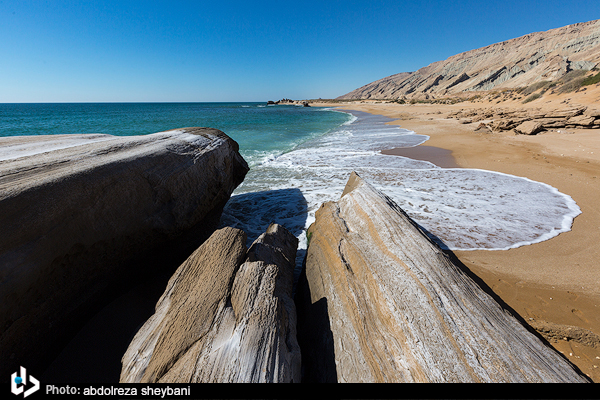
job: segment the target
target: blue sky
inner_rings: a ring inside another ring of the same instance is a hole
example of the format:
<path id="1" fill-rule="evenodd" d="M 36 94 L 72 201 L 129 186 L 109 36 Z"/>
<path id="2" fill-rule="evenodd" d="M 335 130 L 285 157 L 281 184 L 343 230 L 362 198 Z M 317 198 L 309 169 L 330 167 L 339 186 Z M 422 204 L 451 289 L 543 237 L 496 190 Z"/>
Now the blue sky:
<path id="1" fill-rule="evenodd" d="M 92 1 L 0 0 L 0 102 L 26 102 L 263 101 L 280 99 L 333 98 L 373 81 L 396 73 L 415 70 L 458 53 L 527 34 L 600 18 L 599 0 L 489 1 L 400 1 L 306 0 L 250 1 L 116 0 Z"/>

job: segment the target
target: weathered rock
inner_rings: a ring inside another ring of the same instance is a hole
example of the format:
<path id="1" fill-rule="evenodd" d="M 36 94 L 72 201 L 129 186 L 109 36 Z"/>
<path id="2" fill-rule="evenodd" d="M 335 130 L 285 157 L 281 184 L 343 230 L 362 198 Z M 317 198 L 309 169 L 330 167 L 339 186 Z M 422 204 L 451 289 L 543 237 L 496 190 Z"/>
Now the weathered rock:
<path id="1" fill-rule="evenodd" d="M 480 123 L 474 131 L 483 131 L 488 133 L 492 131 L 491 130 L 485 123 Z"/>
<path id="2" fill-rule="evenodd" d="M 495 120 L 491 125 L 490 123 L 492 131 L 500 131 L 509 130 L 515 127 L 516 125 L 512 119 L 504 119 L 500 120 Z"/>
<path id="3" fill-rule="evenodd" d="M 307 252 L 305 272 L 300 281 L 298 291 L 299 324 L 302 332 L 301 343 L 304 369 L 311 372 L 313 378 L 333 376 L 340 382 L 488 382 L 589 381 L 567 361 L 533 334 L 489 296 L 391 200 L 353 173 L 339 201 L 326 203 L 317 211 L 315 223 L 307 230 L 310 241 Z M 305 333 L 311 334 L 308 345 Z"/>
<path id="4" fill-rule="evenodd" d="M 122 360 L 123 365 L 120 382 L 300 382 L 300 351 L 296 339 L 296 310 L 291 296 L 297 244 L 297 239 L 283 227 L 273 224 L 253 244 L 246 255 L 245 232 L 232 228 L 224 228 L 217 231 L 184 262 L 172 277 L 156 308 L 156 313 L 147 321 L 134 338 Z"/>
<path id="5" fill-rule="evenodd" d="M 543 130 L 543 126 L 542 123 L 535 121 L 525 121 L 516 127 L 515 130 L 518 133 L 528 135 L 533 135 L 538 133 Z"/>
<path id="6" fill-rule="evenodd" d="M 591 126 L 594 124 L 595 118 L 590 116 L 583 115 L 579 115 L 579 116 L 572 117 L 567 119 L 566 124 L 571 125 L 577 125 L 587 127 Z"/>
<path id="7" fill-rule="evenodd" d="M 600 109 L 589 108 L 583 113 L 587 116 L 594 117 L 595 119 L 600 118 Z"/>
<path id="8" fill-rule="evenodd" d="M 526 118 L 527 120 L 532 119 L 539 119 L 546 118 L 546 114 L 542 112 L 527 112 L 526 114 L 525 112 Z"/>
<path id="9" fill-rule="evenodd" d="M 154 272 L 155 261 L 176 260 L 174 268 L 217 228 L 222 208 L 233 191 L 243 180 L 248 168 L 238 151 L 237 143 L 218 130 L 207 128 L 184 128 L 145 136 L 121 137 L 106 135 L 72 135 L 9 137 L 0 138 L 0 295 L 2 305 L 0 312 L 0 356 L 7 374 L 16 367 L 6 360 L 32 368 L 36 365 L 44 366 L 62 339 L 74 334 L 97 301 L 110 301 L 117 288 L 125 287 Z"/>
<path id="10" fill-rule="evenodd" d="M 535 121 L 541 124 L 543 128 L 558 128 L 565 127 L 566 125 L 566 119 L 562 118 L 540 118 L 542 119 L 538 119 Z"/>
<path id="11" fill-rule="evenodd" d="M 583 114 L 587 107 L 575 107 L 577 108 L 573 108 L 554 110 L 550 112 L 546 113 L 545 118 L 569 118 L 581 115 Z"/>

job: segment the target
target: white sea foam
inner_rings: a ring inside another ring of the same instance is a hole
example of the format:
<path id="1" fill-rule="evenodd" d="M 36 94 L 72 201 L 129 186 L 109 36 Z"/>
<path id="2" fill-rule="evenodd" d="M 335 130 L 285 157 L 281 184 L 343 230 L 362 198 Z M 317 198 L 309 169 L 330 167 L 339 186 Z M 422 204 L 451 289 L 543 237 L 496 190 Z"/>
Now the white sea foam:
<path id="1" fill-rule="evenodd" d="M 447 169 L 438 167 L 431 163 L 397 156 L 381 155 L 380 150 L 398 147 L 413 147 L 425 142 L 428 137 L 386 123 L 388 118 L 353 111 L 354 122 L 299 146 L 294 150 L 269 160 L 251 169 L 244 182 L 234 193 L 224 212 L 226 224 L 242 227 L 253 241 L 271 221 L 281 223 L 300 238 L 300 251 L 306 248 L 305 230 L 314 220 L 314 213 L 323 202 L 338 200 L 351 172 L 355 171 L 374 186 L 389 196 L 444 247 L 454 250 L 502 250 L 544 241 L 570 229 L 573 220 L 581 211 L 571 197 L 546 184 L 507 174 L 475 169 Z"/>

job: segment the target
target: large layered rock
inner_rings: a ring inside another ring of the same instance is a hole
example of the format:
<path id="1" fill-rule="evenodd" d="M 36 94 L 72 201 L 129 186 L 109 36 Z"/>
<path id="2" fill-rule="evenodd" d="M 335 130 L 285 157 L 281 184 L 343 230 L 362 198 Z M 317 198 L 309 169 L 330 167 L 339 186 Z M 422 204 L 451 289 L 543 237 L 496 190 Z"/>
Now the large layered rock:
<path id="1" fill-rule="evenodd" d="M 0 138 L 0 300 L 2 304 L 0 311 L 0 357 L 6 373 L 23 364 L 32 369 L 46 357 L 50 357 L 60 339 L 69 336 L 100 298 L 107 301 L 119 285 L 132 285 L 138 280 L 155 272 L 156 262 L 170 260 L 180 262 L 216 229 L 222 209 L 233 191 L 243 180 L 248 168 L 238 151 L 237 143 L 218 130 L 207 128 L 185 128 L 136 137 L 117 137 L 109 135 L 75 135 L 8 137 Z"/>
<path id="2" fill-rule="evenodd" d="M 229 227 L 218 230 L 183 263 L 173 276 L 156 307 L 156 313 L 144 324 L 131 343 L 122 360 L 121 382 L 300 382 L 300 351 L 296 339 L 296 310 L 292 299 L 293 271 L 298 240 L 283 227 L 273 224 L 252 245 L 246 254 L 246 236 L 243 231 Z"/>
<path id="3" fill-rule="evenodd" d="M 543 127 L 542 123 L 534 121 L 525 121 L 516 127 L 515 130 L 518 133 L 528 135 L 532 135 L 540 132 L 543 128 Z"/>
<path id="4" fill-rule="evenodd" d="M 571 107 L 548 111 L 542 111 L 541 109 L 525 110 L 500 108 L 496 107 L 483 109 L 463 109 L 449 113 L 447 118 L 457 118 L 459 123 L 470 123 L 488 120 L 487 124 L 482 122 L 489 130 L 493 132 L 514 129 L 516 133 L 531 135 L 536 134 L 546 129 L 550 129 L 566 127 L 573 128 L 598 128 L 600 125 L 600 110 L 593 108 L 584 107 Z"/>
<path id="5" fill-rule="evenodd" d="M 308 231 L 310 241 L 307 253 L 305 274 L 298 289 L 299 337 L 307 380 L 335 380 L 342 382 L 550 382 L 558 381 L 577 382 L 587 381 L 569 362 L 531 333 L 516 319 L 494 301 L 390 199 L 376 190 L 353 173 L 339 202 L 326 202 L 317 212 L 315 222 Z"/>
<path id="6" fill-rule="evenodd" d="M 538 32 L 455 55 L 445 60 L 433 63 L 414 72 L 397 74 L 370 83 L 338 98 L 343 99 L 394 99 L 408 97 L 424 98 L 445 96 L 471 91 L 482 91 L 500 88 L 509 88 L 524 87 L 543 80 L 557 80 L 572 70 L 590 70 L 600 62 L 600 20 L 570 25 L 543 32 Z"/>

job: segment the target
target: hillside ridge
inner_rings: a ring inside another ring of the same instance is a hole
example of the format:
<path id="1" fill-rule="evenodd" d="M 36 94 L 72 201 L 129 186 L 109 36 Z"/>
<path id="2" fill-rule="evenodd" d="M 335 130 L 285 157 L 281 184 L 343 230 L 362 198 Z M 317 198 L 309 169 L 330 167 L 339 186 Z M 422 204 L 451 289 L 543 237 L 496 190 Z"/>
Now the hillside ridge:
<path id="1" fill-rule="evenodd" d="M 541 32 L 536 32 L 454 55 L 444 60 L 435 62 L 416 71 L 399 73 L 372 82 L 337 98 L 341 100 L 359 99 L 427 99 L 468 94 L 474 92 L 525 87 L 543 81 L 557 81 L 571 71 L 587 71 L 597 68 L 600 62 L 600 19 L 570 25 Z"/>

